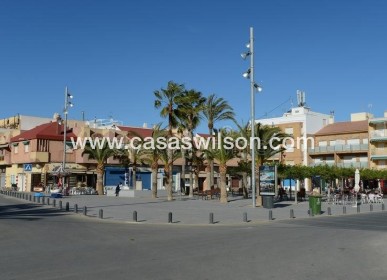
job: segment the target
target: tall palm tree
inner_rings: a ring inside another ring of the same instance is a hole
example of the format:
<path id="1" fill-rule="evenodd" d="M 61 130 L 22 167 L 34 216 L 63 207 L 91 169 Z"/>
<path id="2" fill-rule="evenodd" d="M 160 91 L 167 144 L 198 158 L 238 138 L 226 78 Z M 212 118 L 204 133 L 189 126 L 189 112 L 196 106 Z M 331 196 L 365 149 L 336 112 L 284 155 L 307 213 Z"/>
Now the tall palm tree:
<path id="1" fill-rule="evenodd" d="M 232 136 L 226 130 L 222 129 L 219 132 L 221 137 L 219 142 L 220 146 L 209 152 L 212 154 L 212 158 L 218 161 L 219 165 L 220 181 L 220 188 L 221 192 L 220 197 L 220 202 L 222 203 L 226 203 L 228 202 L 227 195 L 226 177 L 227 171 L 227 162 L 235 157 L 235 150 L 233 149 L 228 149 L 225 144 L 225 140 L 224 142 L 226 136 Z"/>
<path id="2" fill-rule="evenodd" d="M 184 85 L 169 81 L 166 89 L 155 90 L 154 94 L 156 99 L 154 103 L 155 108 L 161 108 L 160 116 L 168 119 L 168 138 L 171 138 L 173 135 L 173 129 L 177 127 L 178 122 L 177 120 L 178 112 L 176 99 L 183 94 L 184 90 Z M 165 168 L 168 174 L 167 179 L 167 185 L 168 199 L 171 200 L 173 199 L 172 192 L 172 183 L 173 185 L 172 176 L 173 162 L 174 158 L 172 149 L 168 149 L 168 161 L 164 163 L 166 164 Z"/>
<path id="3" fill-rule="evenodd" d="M 109 147 L 107 142 L 105 141 L 103 146 L 99 147 L 98 145 L 94 147 L 91 147 L 90 144 L 86 145 L 84 151 L 83 149 L 82 156 L 87 154 L 89 159 L 93 159 L 97 161 L 97 166 L 96 170 L 97 176 L 97 183 L 96 185 L 97 191 L 99 195 L 103 195 L 104 193 L 103 178 L 104 172 L 104 168 L 107 162 L 108 158 L 116 154 L 116 151 L 112 149 Z"/>
<path id="4" fill-rule="evenodd" d="M 193 144 L 193 133 L 199 124 L 201 119 L 201 113 L 204 108 L 204 106 L 206 99 L 202 96 L 201 92 L 196 91 L 192 89 L 187 91 L 186 91 L 177 99 L 178 105 L 178 117 L 180 121 L 181 127 L 183 131 L 186 130 L 190 139 L 191 146 Z M 189 160 L 191 164 L 190 177 L 190 189 L 189 196 L 193 198 L 193 173 L 192 168 L 193 146 L 189 152 Z M 182 177 L 185 182 L 185 154 L 182 150 L 183 165 L 182 172 Z"/>
<path id="5" fill-rule="evenodd" d="M 161 158 L 162 149 L 161 151 L 156 144 L 155 147 L 151 149 L 147 149 L 143 150 L 142 158 L 143 162 L 147 164 L 151 167 L 152 173 L 152 198 L 157 198 L 157 176 L 159 164 L 159 161 Z M 161 124 L 157 124 L 153 129 L 152 134 L 152 139 L 154 143 L 157 143 L 157 139 L 158 139 L 162 137 L 164 138 L 166 134 L 165 130 L 161 130 Z"/>
<path id="6" fill-rule="evenodd" d="M 203 114 L 207 120 L 210 137 L 212 137 L 214 130 L 214 124 L 219 121 L 226 120 L 234 120 L 235 116 L 232 108 L 227 101 L 222 98 L 218 98 L 214 93 L 207 98 L 206 103 L 204 107 Z M 213 160 L 209 159 L 209 168 L 208 181 L 210 188 L 214 183 L 214 165 Z"/>

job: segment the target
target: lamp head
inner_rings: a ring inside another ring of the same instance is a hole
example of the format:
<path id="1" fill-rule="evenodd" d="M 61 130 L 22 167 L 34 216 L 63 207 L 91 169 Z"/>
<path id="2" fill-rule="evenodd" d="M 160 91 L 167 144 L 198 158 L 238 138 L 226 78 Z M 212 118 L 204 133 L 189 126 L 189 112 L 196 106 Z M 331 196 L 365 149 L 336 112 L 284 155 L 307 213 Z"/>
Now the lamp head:
<path id="1" fill-rule="evenodd" d="M 255 83 L 254 84 L 254 88 L 259 92 L 263 91 L 262 90 L 262 87 L 259 85 Z"/>
<path id="2" fill-rule="evenodd" d="M 71 99 L 74 97 L 69 93 L 67 93 L 67 97 Z"/>
<path id="3" fill-rule="evenodd" d="M 243 76 L 243 77 L 247 79 L 251 78 L 250 77 L 251 70 L 249 69 L 241 75 Z"/>
<path id="4" fill-rule="evenodd" d="M 252 54 L 250 52 L 246 52 L 241 54 L 242 59 L 244 59 L 244 60 L 249 56 Z"/>

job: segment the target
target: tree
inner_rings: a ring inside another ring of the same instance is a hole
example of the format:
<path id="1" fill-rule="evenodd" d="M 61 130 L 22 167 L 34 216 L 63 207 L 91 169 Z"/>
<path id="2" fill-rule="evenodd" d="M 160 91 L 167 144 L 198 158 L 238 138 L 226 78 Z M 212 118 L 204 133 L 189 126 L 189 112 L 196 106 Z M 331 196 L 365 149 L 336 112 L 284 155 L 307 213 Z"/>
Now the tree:
<path id="1" fill-rule="evenodd" d="M 226 120 L 235 120 L 235 115 L 231 106 L 222 98 L 218 98 L 214 93 L 207 98 L 206 103 L 204 107 L 203 114 L 207 120 L 210 138 L 213 136 L 214 128 L 215 123 L 219 121 Z M 211 187 L 214 183 L 214 167 L 213 160 L 209 157 L 209 164 L 208 169 L 209 167 L 208 181 L 208 185 Z"/>
<path id="2" fill-rule="evenodd" d="M 220 180 L 220 192 L 221 190 L 220 198 L 220 202 L 222 203 L 226 203 L 228 202 L 227 197 L 226 178 L 227 170 L 227 162 L 235 157 L 235 152 L 234 148 L 230 149 L 231 148 L 227 148 L 227 144 L 225 141 L 225 137 L 231 137 L 229 133 L 226 130 L 222 129 L 218 132 L 220 133 L 220 137 L 219 146 L 214 149 L 208 153 L 212 154 L 212 158 L 218 161 L 219 166 Z"/>
<path id="3" fill-rule="evenodd" d="M 184 90 L 184 85 L 169 81 L 166 89 L 155 90 L 154 94 L 156 99 L 154 103 L 155 108 L 161 108 L 160 113 L 161 117 L 168 119 L 168 141 L 173 135 L 173 129 L 177 127 L 178 120 L 177 98 L 183 94 Z M 174 160 L 173 153 L 174 153 L 172 149 L 168 148 L 168 157 L 169 161 L 165 162 L 165 170 L 167 170 L 168 175 L 166 185 L 167 183 L 168 200 L 173 200 L 172 189 L 172 180 L 173 158 Z"/>
<path id="4" fill-rule="evenodd" d="M 205 99 L 200 92 L 193 90 L 186 91 L 179 97 L 176 100 L 178 104 L 178 117 L 180 121 L 182 134 L 184 137 L 184 131 L 186 130 L 190 139 L 191 146 L 193 143 L 193 131 L 196 129 L 200 122 L 201 117 L 201 113 L 204 107 Z M 193 198 L 193 176 L 192 169 L 193 145 L 189 153 L 189 160 L 191 164 L 190 177 L 190 191 L 189 196 Z M 185 183 L 185 168 L 186 162 L 185 160 L 186 156 L 185 151 L 182 151 L 183 166 L 182 167 L 182 178 Z"/>
<path id="5" fill-rule="evenodd" d="M 94 147 L 92 147 L 89 142 L 85 147 L 84 151 L 82 152 L 82 156 L 87 154 L 89 159 L 93 159 L 97 161 L 97 166 L 96 170 L 97 176 L 97 182 L 96 186 L 98 194 L 100 195 L 104 195 L 103 177 L 104 173 L 104 169 L 108 159 L 109 158 L 117 153 L 116 150 L 112 149 L 109 147 L 107 142 L 105 141 L 103 146 L 101 147 L 97 145 Z"/>
<path id="6" fill-rule="evenodd" d="M 143 162 L 147 164 L 151 167 L 152 173 L 152 198 L 157 198 L 157 176 L 159 164 L 159 161 L 161 157 L 162 151 L 163 150 L 159 149 L 158 145 L 156 145 L 150 149 L 143 149 L 142 158 Z M 157 139 L 166 137 L 166 131 L 161 129 L 161 124 L 157 124 L 153 129 L 152 134 L 152 139 L 153 143 L 158 143 Z"/>

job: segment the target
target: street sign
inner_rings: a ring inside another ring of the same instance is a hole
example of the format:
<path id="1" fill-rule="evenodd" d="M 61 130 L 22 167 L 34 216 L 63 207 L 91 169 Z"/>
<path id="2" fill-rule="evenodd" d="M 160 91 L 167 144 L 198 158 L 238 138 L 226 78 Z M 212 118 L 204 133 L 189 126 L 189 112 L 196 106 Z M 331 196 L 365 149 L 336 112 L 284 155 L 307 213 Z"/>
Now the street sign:
<path id="1" fill-rule="evenodd" d="M 32 170 L 32 164 L 23 164 L 23 170 L 26 172 L 31 172 Z"/>

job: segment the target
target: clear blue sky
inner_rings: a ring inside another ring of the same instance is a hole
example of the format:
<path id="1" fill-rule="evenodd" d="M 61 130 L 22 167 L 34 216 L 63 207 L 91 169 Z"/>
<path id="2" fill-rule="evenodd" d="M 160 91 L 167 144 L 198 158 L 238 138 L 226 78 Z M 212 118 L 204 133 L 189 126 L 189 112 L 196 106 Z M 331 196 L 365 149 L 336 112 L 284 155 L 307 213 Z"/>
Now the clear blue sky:
<path id="1" fill-rule="evenodd" d="M 256 116 L 278 116 L 291 107 L 290 97 L 296 102 L 296 89 L 305 90 L 307 104 L 315 111 L 327 113 L 334 109 L 337 121 L 349 120 L 351 112 L 370 111 L 380 117 L 387 108 L 386 96 L 387 86 L 387 2 L 382 0 L 354 1 L 321 0 L 201 1 L 81 1 L 75 0 L 57 1 L 1 0 L 0 5 L 0 87 L 1 101 L 0 118 L 21 114 L 48 117 L 63 110 L 64 90 L 66 84 L 74 96 L 74 105 L 68 117 L 81 119 L 83 110 L 87 119 L 112 117 L 129 125 L 140 126 L 145 122 L 150 125 L 162 121 L 154 106 L 154 91 L 166 86 L 168 81 L 172 80 L 200 91 L 206 96 L 212 93 L 224 98 L 233 106 L 239 120 L 248 121 L 250 113 L 250 97 L 249 82 L 240 75 L 249 67 L 249 62 L 241 59 L 240 55 L 249 39 L 249 27 L 253 25 L 255 36 L 255 79 L 264 86 L 264 91 L 256 97 Z M 200 127 L 201 132 L 207 132 L 205 124 Z"/>

